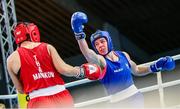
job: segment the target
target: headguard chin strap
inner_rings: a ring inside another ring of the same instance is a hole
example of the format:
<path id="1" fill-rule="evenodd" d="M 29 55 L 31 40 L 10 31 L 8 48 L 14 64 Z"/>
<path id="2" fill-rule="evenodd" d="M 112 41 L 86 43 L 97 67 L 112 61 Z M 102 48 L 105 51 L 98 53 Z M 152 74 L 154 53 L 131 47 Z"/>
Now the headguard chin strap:
<path id="1" fill-rule="evenodd" d="M 113 47 L 112 40 L 108 32 L 106 31 L 97 30 L 94 34 L 92 34 L 90 38 L 91 44 L 96 53 L 99 54 L 99 53 L 96 48 L 95 45 L 95 41 L 100 38 L 105 38 L 107 40 L 108 46 L 108 53 L 102 56 L 108 55 L 107 54 L 113 50 Z"/>
<path id="2" fill-rule="evenodd" d="M 20 22 L 19 24 L 18 22 L 18 24 L 14 26 L 14 31 L 13 31 L 16 44 L 19 44 L 24 41 L 27 40 L 28 36 L 29 36 L 31 41 L 34 42 L 40 42 L 40 35 L 38 27 L 33 23 Z"/>

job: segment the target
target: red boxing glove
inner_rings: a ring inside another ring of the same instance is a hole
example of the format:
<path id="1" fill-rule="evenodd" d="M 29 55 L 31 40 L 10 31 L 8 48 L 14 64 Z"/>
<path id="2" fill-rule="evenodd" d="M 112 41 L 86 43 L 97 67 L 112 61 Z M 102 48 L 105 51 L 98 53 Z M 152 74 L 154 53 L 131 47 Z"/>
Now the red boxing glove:
<path id="1" fill-rule="evenodd" d="M 82 68 L 84 72 L 84 76 L 91 80 L 96 80 L 100 78 L 101 73 L 101 69 L 98 65 L 94 64 L 91 64 L 88 63 L 84 64 L 80 67 Z"/>

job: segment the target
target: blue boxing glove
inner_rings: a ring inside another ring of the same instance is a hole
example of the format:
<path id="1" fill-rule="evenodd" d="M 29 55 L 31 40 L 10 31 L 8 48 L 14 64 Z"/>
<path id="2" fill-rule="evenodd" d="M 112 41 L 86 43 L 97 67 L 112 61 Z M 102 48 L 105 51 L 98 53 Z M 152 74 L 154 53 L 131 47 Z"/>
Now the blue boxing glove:
<path id="1" fill-rule="evenodd" d="M 160 58 L 159 58 L 154 64 L 150 65 L 150 68 L 151 72 L 155 72 L 167 70 L 168 71 L 173 70 L 175 67 L 175 62 L 172 57 L 168 56 Z"/>
<path id="2" fill-rule="evenodd" d="M 86 36 L 84 32 L 83 33 L 84 25 L 83 24 L 88 22 L 88 19 L 86 14 L 82 12 L 76 12 L 72 15 L 71 20 L 71 25 L 72 29 L 74 32 L 75 36 L 77 40 L 84 39 Z"/>

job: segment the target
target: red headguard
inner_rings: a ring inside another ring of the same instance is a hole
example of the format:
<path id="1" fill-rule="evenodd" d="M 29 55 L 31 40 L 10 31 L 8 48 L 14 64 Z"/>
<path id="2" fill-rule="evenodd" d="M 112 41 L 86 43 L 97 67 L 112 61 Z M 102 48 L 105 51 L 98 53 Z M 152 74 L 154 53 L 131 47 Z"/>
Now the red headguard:
<path id="1" fill-rule="evenodd" d="M 31 41 L 34 42 L 40 42 L 40 35 L 38 27 L 34 24 L 32 23 L 28 23 L 20 22 L 22 23 L 18 23 L 14 28 L 14 35 L 16 44 L 18 44 L 28 39 L 26 38 L 29 36 Z"/>

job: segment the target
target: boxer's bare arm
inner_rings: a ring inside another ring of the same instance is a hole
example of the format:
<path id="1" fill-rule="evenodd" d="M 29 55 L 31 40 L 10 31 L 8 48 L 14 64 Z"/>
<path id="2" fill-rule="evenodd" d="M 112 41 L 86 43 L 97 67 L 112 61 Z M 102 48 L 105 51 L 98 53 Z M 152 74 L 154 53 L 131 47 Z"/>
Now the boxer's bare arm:
<path id="1" fill-rule="evenodd" d="M 7 59 L 7 69 L 10 76 L 15 86 L 19 93 L 23 93 L 23 89 L 22 85 L 18 79 L 18 76 L 17 75 L 19 71 L 21 64 L 19 55 L 17 51 L 14 51 Z"/>
<path id="2" fill-rule="evenodd" d="M 66 76 L 71 76 L 69 77 L 75 76 L 80 72 L 80 68 L 78 67 L 74 67 L 70 65 L 65 63 L 60 56 L 57 51 L 52 45 L 48 45 L 48 51 L 52 59 L 54 65 L 57 71 L 62 74 Z"/>

